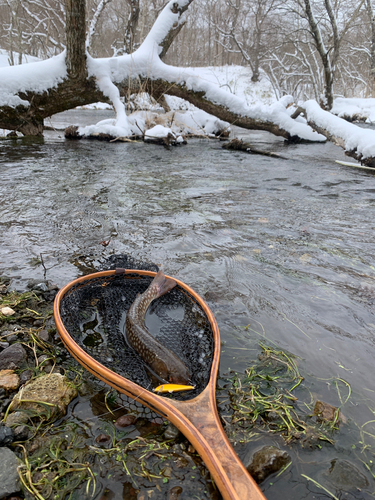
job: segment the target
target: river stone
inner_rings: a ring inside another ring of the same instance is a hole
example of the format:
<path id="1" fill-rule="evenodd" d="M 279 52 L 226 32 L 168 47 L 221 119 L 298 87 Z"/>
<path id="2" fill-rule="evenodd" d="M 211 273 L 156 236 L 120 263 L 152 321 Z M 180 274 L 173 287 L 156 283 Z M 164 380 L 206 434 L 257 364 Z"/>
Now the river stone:
<path id="1" fill-rule="evenodd" d="M 51 411 L 50 417 L 57 417 L 65 414 L 68 405 L 77 395 L 77 390 L 71 384 L 66 377 L 58 373 L 53 373 L 48 375 L 44 375 L 31 381 L 23 387 L 14 397 L 11 406 L 11 412 L 20 409 L 27 409 L 43 415 L 47 414 Z M 48 403 L 48 407 L 42 404 L 38 404 L 38 402 L 44 403 Z"/>
<path id="2" fill-rule="evenodd" d="M 20 385 L 22 385 L 29 381 L 32 378 L 33 374 L 32 370 L 28 369 L 24 371 L 20 374 Z"/>
<path id="3" fill-rule="evenodd" d="M 12 427 L 21 425 L 26 424 L 29 420 L 29 418 L 26 412 L 16 411 L 16 412 L 8 414 L 6 419 L 5 424 L 8 427 Z"/>
<path id="4" fill-rule="evenodd" d="M 24 441 L 28 439 L 30 435 L 30 431 L 28 426 L 26 425 L 20 425 L 13 429 L 14 435 L 14 440 L 17 441 Z"/>
<path id="5" fill-rule="evenodd" d="M 8 448 L 4 447 L 5 448 L 0 448 L 0 500 L 5 498 L 10 495 L 19 491 L 20 491 L 20 483 L 19 476 L 17 470 L 18 464 L 18 460 L 15 454 Z"/>
<path id="6" fill-rule="evenodd" d="M 0 370 L 0 388 L 2 388 L 6 390 L 7 391 L 14 390 L 18 389 L 18 388 L 20 384 L 20 380 L 19 375 L 15 374 L 13 370 Z"/>
<path id="7" fill-rule="evenodd" d="M 49 290 L 48 285 L 48 281 L 46 280 L 42 280 L 32 279 L 28 281 L 27 288 L 33 290 L 44 292 L 48 291 Z"/>
<path id="8" fill-rule="evenodd" d="M 328 480 L 338 489 L 346 491 L 351 490 L 362 489 L 367 488 L 369 484 L 368 480 L 365 475 L 361 472 L 352 464 L 346 460 L 342 460 L 336 459 L 331 462 L 331 466 L 328 472 Z"/>
<path id="9" fill-rule="evenodd" d="M 175 439 L 180 436 L 180 431 L 171 423 L 169 423 L 166 428 L 164 432 L 164 438 L 167 439 Z"/>
<path id="10" fill-rule="evenodd" d="M 111 444 L 112 440 L 112 438 L 107 434 L 101 433 L 95 438 L 95 442 L 100 446 L 106 446 Z"/>
<path id="11" fill-rule="evenodd" d="M 116 420 L 114 424 L 115 426 L 118 430 L 122 430 L 127 427 L 136 423 L 138 419 L 136 415 L 131 414 L 127 414 L 120 417 Z"/>
<path id="12" fill-rule="evenodd" d="M 183 491 L 182 487 L 178 486 L 174 486 L 169 490 L 167 499 L 170 500 L 178 500 L 180 496 Z"/>
<path id="13" fill-rule="evenodd" d="M 276 472 L 289 463 L 291 459 L 287 452 L 280 449 L 274 446 L 265 446 L 254 453 L 250 464 L 247 469 L 256 482 L 260 483 L 271 474 Z"/>
<path id="14" fill-rule="evenodd" d="M 0 308 L 0 313 L 4 315 L 5 316 L 10 316 L 15 314 L 15 311 L 11 308 L 7 306 L 5 306 Z"/>
<path id="15" fill-rule="evenodd" d="M 0 447 L 8 446 L 10 444 L 14 441 L 14 433 L 12 429 L 3 425 L 0 425 Z"/>
<path id="16" fill-rule="evenodd" d="M 336 418 L 337 408 L 329 404 L 322 401 L 316 401 L 313 414 L 317 417 L 317 422 L 330 421 L 334 422 Z M 339 411 L 337 422 L 341 421 L 345 424 L 347 419 Z"/>
<path id="17" fill-rule="evenodd" d="M 49 342 L 50 338 L 49 339 L 49 334 L 47 330 L 43 329 L 38 334 L 39 338 L 44 341 L 47 342 Z"/>
<path id="18" fill-rule="evenodd" d="M 20 368 L 22 364 L 26 361 L 27 357 L 27 353 L 21 344 L 17 343 L 11 345 L 5 349 L 0 353 L 0 370 L 12 369 L 16 368 Z"/>

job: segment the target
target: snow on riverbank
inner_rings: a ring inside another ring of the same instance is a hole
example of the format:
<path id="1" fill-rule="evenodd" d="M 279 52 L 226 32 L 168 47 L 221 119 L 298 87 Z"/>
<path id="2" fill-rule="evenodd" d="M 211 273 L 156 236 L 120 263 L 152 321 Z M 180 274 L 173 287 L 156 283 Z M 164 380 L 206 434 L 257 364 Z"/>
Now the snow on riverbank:
<path id="1" fill-rule="evenodd" d="M 6 67 L 10 65 L 10 56 L 7 50 L 0 49 L 0 67 Z M 22 56 L 22 64 L 27 63 L 40 61 L 40 59 L 36 57 L 24 54 Z M 17 52 L 13 52 L 13 60 L 15 65 L 18 65 L 19 55 Z"/>
<path id="2" fill-rule="evenodd" d="M 368 123 L 375 123 L 375 98 L 336 98 L 334 101 L 333 107 L 331 111 L 333 114 L 350 121 L 364 121 Z"/>

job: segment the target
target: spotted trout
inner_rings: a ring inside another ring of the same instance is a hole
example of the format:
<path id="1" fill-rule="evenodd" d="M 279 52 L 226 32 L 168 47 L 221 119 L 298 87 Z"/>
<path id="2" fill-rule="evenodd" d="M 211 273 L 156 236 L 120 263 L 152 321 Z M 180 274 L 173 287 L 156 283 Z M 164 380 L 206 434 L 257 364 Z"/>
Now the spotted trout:
<path id="1" fill-rule="evenodd" d="M 166 381 L 176 384 L 187 384 L 191 378 L 188 370 L 184 363 L 171 351 L 164 346 L 153 337 L 147 329 L 145 325 L 145 314 L 152 301 L 170 291 L 177 284 L 172 278 L 166 278 L 162 271 L 159 271 L 145 292 L 137 295 L 126 316 L 126 336 L 129 344 L 141 357 L 154 373 Z"/>

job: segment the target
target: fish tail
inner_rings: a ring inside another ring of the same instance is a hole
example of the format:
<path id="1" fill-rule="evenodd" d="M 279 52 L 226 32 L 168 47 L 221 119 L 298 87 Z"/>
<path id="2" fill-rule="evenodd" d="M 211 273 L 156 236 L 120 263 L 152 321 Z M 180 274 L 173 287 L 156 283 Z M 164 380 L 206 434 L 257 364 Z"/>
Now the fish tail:
<path id="1" fill-rule="evenodd" d="M 150 286 L 156 286 L 158 290 L 157 298 L 163 295 L 169 291 L 174 287 L 176 286 L 176 281 L 170 278 L 166 278 L 163 272 L 160 270 L 156 275 Z"/>

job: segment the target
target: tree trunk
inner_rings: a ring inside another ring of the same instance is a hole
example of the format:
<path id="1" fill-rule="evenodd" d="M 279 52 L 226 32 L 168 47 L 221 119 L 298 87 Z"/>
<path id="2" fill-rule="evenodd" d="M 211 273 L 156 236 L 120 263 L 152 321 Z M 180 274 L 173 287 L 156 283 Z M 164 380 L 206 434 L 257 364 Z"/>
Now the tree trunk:
<path id="1" fill-rule="evenodd" d="M 138 25 L 139 18 L 140 12 L 140 7 L 139 0 L 127 0 L 131 11 L 129 17 L 127 26 L 125 31 L 124 40 L 124 45 L 127 53 L 132 53 L 136 46 L 136 33 Z"/>
<path id="2" fill-rule="evenodd" d="M 170 46 L 176 37 L 183 27 L 187 21 L 181 19 L 182 14 L 188 9 L 193 0 L 186 0 L 185 4 L 181 8 L 176 2 L 173 7 L 172 12 L 179 15 L 179 21 L 175 23 L 173 27 L 164 38 L 160 46 L 162 47 L 162 51 L 159 55 L 160 59 L 164 58 Z"/>
<path id="3" fill-rule="evenodd" d="M 375 14 L 372 3 L 372 0 L 366 0 L 366 8 L 369 20 L 371 27 L 371 33 L 370 56 L 370 83 L 371 93 L 372 97 L 375 97 Z"/>
<path id="4" fill-rule="evenodd" d="M 85 43 L 86 37 L 86 0 L 66 0 L 66 64 L 69 77 L 75 80 L 83 80 L 87 78 L 86 53 Z"/>

